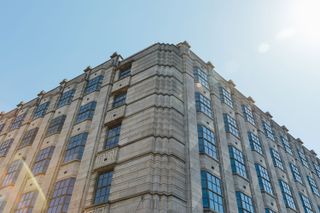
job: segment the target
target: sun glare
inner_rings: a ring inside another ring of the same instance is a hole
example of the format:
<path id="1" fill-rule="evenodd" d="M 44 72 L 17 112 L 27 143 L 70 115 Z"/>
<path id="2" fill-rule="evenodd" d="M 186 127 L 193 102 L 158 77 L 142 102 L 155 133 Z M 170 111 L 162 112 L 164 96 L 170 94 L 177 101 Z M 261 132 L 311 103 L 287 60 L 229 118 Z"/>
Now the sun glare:
<path id="1" fill-rule="evenodd" d="M 293 22 L 296 32 L 301 35 L 304 39 L 313 43 L 316 42 L 320 42 L 320 1 L 318 0 L 297 0 L 293 2 L 290 16 L 292 17 Z"/>

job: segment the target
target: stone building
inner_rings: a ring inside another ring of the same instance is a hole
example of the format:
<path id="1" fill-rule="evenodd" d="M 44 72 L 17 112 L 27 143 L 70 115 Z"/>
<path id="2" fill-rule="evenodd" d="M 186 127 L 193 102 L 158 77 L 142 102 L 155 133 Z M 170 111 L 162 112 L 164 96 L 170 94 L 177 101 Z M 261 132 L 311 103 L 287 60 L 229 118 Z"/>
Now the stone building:
<path id="1" fill-rule="evenodd" d="M 59 86 L 48 92 L 41 91 L 36 98 L 26 103 L 20 103 L 15 110 L 0 114 L 0 212 L 47 212 L 51 213 L 64 212 L 76 213 L 129 212 L 245 212 L 272 213 L 309 212 L 320 213 L 320 162 L 314 151 L 305 148 L 302 141 L 289 134 L 287 128 L 276 123 L 268 112 L 264 112 L 254 104 L 254 100 L 240 93 L 231 80 L 227 81 L 218 74 L 210 62 L 205 62 L 192 52 L 187 42 L 183 42 L 176 45 L 157 43 L 125 59 L 116 53 L 107 61 L 93 68 L 87 67 L 82 74 L 69 81 L 63 80 Z"/>

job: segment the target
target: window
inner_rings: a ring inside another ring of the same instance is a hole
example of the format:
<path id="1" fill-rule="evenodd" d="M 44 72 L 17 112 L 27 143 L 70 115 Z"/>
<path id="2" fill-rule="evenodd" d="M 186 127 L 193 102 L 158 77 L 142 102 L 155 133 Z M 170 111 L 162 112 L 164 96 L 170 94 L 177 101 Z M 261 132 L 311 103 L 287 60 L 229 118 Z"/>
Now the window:
<path id="1" fill-rule="evenodd" d="M 274 166 L 280 168 L 278 169 L 284 170 L 283 164 L 279 153 L 274 149 L 272 148 L 270 148 L 271 155 L 273 160 Z"/>
<path id="2" fill-rule="evenodd" d="M 5 124 L 5 123 L 1 124 L 0 125 L 0 134 L 4 128 Z"/>
<path id="3" fill-rule="evenodd" d="M 126 93 L 120 93 L 122 94 L 115 95 L 113 100 L 112 107 L 114 108 L 124 105 L 126 101 Z"/>
<path id="4" fill-rule="evenodd" d="M 262 155 L 263 153 L 263 151 L 261 143 L 259 137 L 252 132 L 249 131 L 248 134 L 248 136 L 250 144 L 252 150 L 257 152 Z"/>
<path id="5" fill-rule="evenodd" d="M 276 212 L 268 208 L 264 209 L 267 210 L 264 212 L 269 213 L 276 213 Z"/>
<path id="6" fill-rule="evenodd" d="M 238 191 L 239 192 L 236 192 L 237 203 L 238 207 L 238 212 L 241 213 L 254 213 L 254 209 L 253 205 L 252 198 L 248 196 L 243 193 Z"/>
<path id="7" fill-rule="evenodd" d="M 291 155 L 293 155 L 293 153 L 291 147 L 287 138 L 282 136 L 280 137 L 283 145 L 285 149 L 285 151 Z"/>
<path id="8" fill-rule="evenodd" d="M 129 69 L 120 70 L 119 73 L 119 79 L 118 77 L 119 80 L 128 77 L 126 76 L 130 76 L 131 72 L 131 68 L 127 68 Z"/>
<path id="9" fill-rule="evenodd" d="M 106 172 L 99 174 L 99 175 L 97 179 L 95 195 L 94 202 L 94 204 L 98 204 L 105 203 L 108 201 L 110 189 L 111 188 L 112 176 L 112 171 L 108 171 L 110 172 Z"/>
<path id="10" fill-rule="evenodd" d="M 9 150 L 14 139 L 12 138 L 10 139 L 9 139 L 5 141 L 0 144 L 0 157 L 5 157 L 7 154 Z"/>
<path id="11" fill-rule="evenodd" d="M 291 171 L 295 181 L 300 183 L 303 184 L 301 174 L 300 176 L 300 172 L 297 166 L 292 163 L 290 163 L 290 165 Z"/>
<path id="12" fill-rule="evenodd" d="M 208 81 L 208 77 L 207 73 L 206 73 L 198 67 L 195 67 L 193 71 L 195 82 L 199 83 L 206 88 L 209 89 Z"/>
<path id="13" fill-rule="evenodd" d="M 31 145 L 33 142 L 35 138 L 38 131 L 38 128 L 35 128 L 31 129 L 24 133 L 24 134 L 20 143 L 19 148 L 20 148 Z"/>
<path id="14" fill-rule="evenodd" d="M 308 197 L 307 197 L 301 193 L 299 193 L 300 195 L 301 201 L 303 205 L 305 212 L 306 213 L 313 213 L 313 209 L 310 201 Z"/>
<path id="15" fill-rule="evenodd" d="M 93 117 L 96 105 L 96 102 L 94 101 L 89 103 L 88 103 L 80 107 L 79 112 L 76 119 L 76 123 L 79 123 L 83 121 L 92 119 Z"/>
<path id="16" fill-rule="evenodd" d="M 34 165 L 32 169 L 32 171 L 35 176 L 39 174 L 45 174 L 49 164 L 54 150 L 54 146 L 50 146 L 50 147 L 45 148 L 39 151 L 39 152 L 36 157 Z"/>
<path id="17" fill-rule="evenodd" d="M 275 141 L 275 139 L 273 131 L 270 124 L 269 124 L 265 122 L 263 122 L 263 126 L 266 136 L 267 137 L 273 141 Z"/>
<path id="18" fill-rule="evenodd" d="M 291 190 L 288 184 L 282 180 L 279 180 L 279 182 L 280 186 L 284 201 L 285 201 L 285 204 L 287 208 L 292 208 L 290 209 L 296 210 L 296 207 Z"/>
<path id="19" fill-rule="evenodd" d="M 26 113 L 22 114 L 21 114 L 16 117 L 11 124 L 10 129 L 11 130 L 17 129 L 20 128 L 21 125 L 23 121 L 26 114 Z"/>
<path id="20" fill-rule="evenodd" d="M 121 124 L 117 125 L 113 127 L 108 129 L 106 135 L 105 145 L 105 149 L 110 149 L 118 145 L 120 134 L 121 128 Z"/>
<path id="21" fill-rule="evenodd" d="M 203 208 L 209 209 L 215 212 L 219 213 L 223 213 L 224 211 L 223 203 L 222 184 L 220 179 L 205 171 L 201 171 L 201 176 L 202 192 L 202 196 Z"/>
<path id="22" fill-rule="evenodd" d="M 245 178 L 247 178 L 247 174 L 245 164 L 244 157 L 241 151 L 236 148 L 232 146 L 229 146 L 229 152 L 231 161 L 231 165 L 233 173 L 236 174 L 237 174 Z"/>
<path id="23" fill-rule="evenodd" d="M 47 103 L 40 104 L 39 107 L 38 105 L 34 113 L 33 117 L 34 119 L 42 117 L 44 117 L 44 115 L 45 115 L 49 105 L 49 102 L 45 102 Z"/>
<path id="24" fill-rule="evenodd" d="M 96 91 L 99 90 L 103 79 L 103 76 L 101 75 L 99 76 L 98 76 L 94 78 L 89 80 L 84 91 L 84 95 L 86 95 Z"/>
<path id="25" fill-rule="evenodd" d="M 60 96 L 57 106 L 57 108 L 64 107 L 62 106 L 69 105 L 71 103 L 74 96 L 75 90 L 73 89 L 71 90 L 69 90 L 65 92 Z"/>
<path id="26" fill-rule="evenodd" d="M 69 178 L 56 182 L 54 189 L 54 191 L 50 200 L 49 199 L 49 204 L 48 213 L 67 213 L 69 204 L 71 199 L 73 189 L 75 181 L 75 178 Z"/>
<path id="27" fill-rule="evenodd" d="M 308 181 L 311 189 L 314 194 L 319 197 L 320 197 L 320 193 L 317 185 L 316 184 L 315 180 L 310 176 L 307 176 Z"/>
<path id="28" fill-rule="evenodd" d="M 47 131 L 46 136 L 50 136 L 51 135 L 60 133 L 62 129 L 66 116 L 64 115 L 62 115 L 52 119 L 49 124 Z"/>
<path id="29" fill-rule="evenodd" d="M 298 149 L 298 154 L 301 161 L 303 165 L 307 168 L 309 168 L 309 165 L 306 157 L 303 151 Z"/>
<path id="30" fill-rule="evenodd" d="M 239 139 L 240 135 L 239 130 L 235 119 L 230 116 L 229 114 L 225 113 L 223 115 L 224 119 L 225 127 L 226 132 L 230 133 L 236 137 L 238 137 Z"/>
<path id="31" fill-rule="evenodd" d="M 320 165 L 316 163 L 313 163 L 317 176 L 320 178 Z"/>
<path id="32" fill-rule="evenodd" d="M 262 192 L 265 192 L 270 194 L 273 195 L 273 192 L 271 183 L 270 178 L 268 172 L 264 167 L 259 164 L 255 164 L 257 174 L 259 182 L 259 185 Z"/>
<path id="33" fill-rule="evenodd" d="M 83 155 L 84 149 L 86 142 L 88 134 L 88 133 L 85 132 L 74 136 L 69 139 L 69 144 L 68 142 L 67 149 L 65 155 L 64 161 L 65 163 L 73 160 L 81 160 Z"/>
<path id="34" fill-rule="evenodd" d="M 198 125 L 198 133 L 199 149 L 200 153 L 205 153 L 209 155 L 211 157 L 217 160 L 218 160 L 217 150 L 216 147 L 214 133 L 209 129 L 202 125 Z"/>
<path id="35" fill-rule="evenodd" d="M 22 194 L 22 195 L 18 204 L 16 208 L 15 213 L 31 213 L 33 209 L 37 196 L 37 191 L 32 191 Z"/>
<path id="36" fill-rule="evenodd" d="M 247 105 L 242 105 L 243 112 L 244 114 L 245 120 L 253 125 L 255 125 L 255 122 L 253 114 L 251 108 Z"/>
<path id="37" fill-rule="evenodd" d="M 222 87 L 220 87 L 220 95 L 221 101 L 230 107 L 233 108 L 233 103 L 231 95 L 231 93 L 224 88 Z"/>
<path id="38" fill-rule="evenodd" d="M 2 184 L 3 187 L 11 185 L 13 185 L 16 180 L 17 177 L 21 167 L 21 162 L 20 160 L 16 160 L 12 162 L 7 170 L 7 173 L 6 173 L 4 178 Z"/>
<path id="39" fill-rule="evenodd" d="M 205 114 L 211 118 L 212 116 L 212 111 L 210 99 L 207 98 L 200 93 L 198 92 L 195 93 L 196 110 L 197 112 L 201 112 Z"/>

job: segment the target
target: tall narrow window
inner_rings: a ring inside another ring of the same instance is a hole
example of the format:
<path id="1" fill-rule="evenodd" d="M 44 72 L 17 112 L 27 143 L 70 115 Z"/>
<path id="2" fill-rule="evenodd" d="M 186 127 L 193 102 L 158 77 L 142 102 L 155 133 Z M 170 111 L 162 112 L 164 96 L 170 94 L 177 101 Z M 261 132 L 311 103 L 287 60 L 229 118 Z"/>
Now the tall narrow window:
<path id="1" fill-rule="evenodd" d="M 202 196 L 203 208 L 219 213 L 224 213 L 223 200 L 222 185 L 221 180 L 208 172 L 204 171 L 201 171 L 201 178 L 202 192 Z"/>
<path id="2" fill-rule="evenodd" d="M 239 192 L 236 192 L 237 203 L 238 207 L 238 212 L 241 213 L 254 213 L 254 208 L 252 200 L 252 198 L 243 193 L 238 191 Z"/>
<path id="3" fill-rule="evenodd" d="M 271 155 L 273 160 L 274 166 L 280 168 L 278 169 L 284 170 L 284 166 L 283 165 L 282 160 L 279 153 L 274 149 L 272 148 L 270 148 Z"/>
<path id="4" fill-rule="evenodd" d="M 106 135 L 105 145 L 105 149 L 110 149 L 118 145 L 120 135 L 121 125 L 121 124 L 114 126 L 108 129 Z"/>
<path id="5" fill-rule="evenodd" d="M 65 92 L 61 95 L 57 105 L 57 108 L 64 107 L 62 106 L 69 105 L 71 103 L 74 96 L 75 90 L 73 89 L 71 90 L 69 90 Z"/>
<path id="6" fill-rule="evenodd" d="M 265 192 L 271 195 L 273 195 L 273 192 L 271 183 L 270 178 L 268 172 L 264 167 L 259 164 L 255 164 L 256 169 L 259 182 L 259 185 L 262 192 Z"/>
<path id="7" fill-rule="evenodd" d="M 198 125 L 198 133 L 199 149 L 200 153 L 205 153 L 209 155 L 211 157 L 217 160 L 218 160 L 218 158 L 215 140 L 214 134 L 211 130 L 206 127 L 202 125 Z"/>
<path id="8" fill-rule="evenodd" d="M 49 125 L 47 131 L 46 136 L 50 136 L 51 135 L 60 133 L 62 129 L 66 116 L 64 115 L 62 115 L 52 119 L 49 123 Z"/>
<path id="9" fill-rule="evenodd" d="M 308 163 L 307 158 L 303 151 L 298 149 L 298 154 L 302 164 L 307 168 L 309 168 L 309 164 Z"/>
<path id="10" fill-rule="evenodd" d="M 313 163 L 317 176 L 320 178 L 320 165 L 317 163 Z"/>
<path id="11" fill-rule="evenodd" d="M 296 210 L 296 206 L 294 200 L 291 190 L 288 184 L 282 180 L 280 178 L 279 182 L 285 204 L 287 208 L 292 208 L 290 209 Z"/>
<path id="12" fill-rule="evenodd" d="M 49 104 L 49 102 L 44 102 L 46 103 L 43 103 L 37 106 L 37 107 L 34 113 L 33 117 L 34 119 L 42 117 L 44 117 L 48 108 Z"/>
<path id="13" fill-rule="evenodd" d="M 24 133 L 24 134 L 20 143 L 19 148 L 20 148 L 31 145 L 33 142 L 37 134 L 38 130 L 38 128 L 35 128 L 31 129 Z"/>
<path id="14" fill-rule="evenodd" d="M 89 80 L 84 91 L 84 95 L 86 95 L 96 91 L 99 90 L 103 79 L 103 76 L 101 75 L 99 76 L 98 76 Z"/>
<path id="15" fill-rule="evenodd" d="M 242 109 L 244 114 L 245 120 L 253 125 L 255 125 L 255 122 L 253 114 L 251 108 L 247 105 L 242 105 Z"/>
<path id="16" fill-rule="evenodd" d="M 36 157 L 36 158 L 32 171 L 35 176 L 39 174 L 45 174 L 48 167 L 54 150 L 54 146 L 50 146 L 50 147 L 45 148 L 39 151 L 39 152 Z"/>
<path id="17" fill-rule="evenodd" d="M 128 94 L 124 93 L 121 93 L 116 95 L 115 94 L 114 99 L 112 105 L 113 109 L 114 108 L 124 105 L 126 101 L 126 95 Z"/>
<path id="18" fill-rule="evenodd" d="M 22 195 L 18 204 L 16 207 L 15 213 L 31 213 L 33 209 L 37 196 L 38 192 L 36 191 L 33 191 L 22 194 Z"/>
<path id="19" fill-rule="evenodd" d="M 209 89 L 208 81 L 208 77 L 207 73 L 206 73 L 198 67 L 195 67 L 193 71 L 194 77 L 196 83 L 199 83 L 206 88 Z"/>
<path id="20" fill-rule="evenodd" d="M 109 196 L 112 180 L 112 171 L 108 171 L 110 172 L 106 172 L 99 174 L 99 175 L 97 179 L 96 186 L 95 196 L 94 200 L 94 204 L 99 204 L 108 202 Z"/>
<path id="21" fill-rule="evenodd" d="M 305 213 L 312 213 L 314 212 L 310 201 L 308 197 L 307 197 L 301 193 L 299 193 L 300 195 L 301 201 L 303 205 Z"/>
<path id="22" fill-rule="evenodd" d="M 68 142 L 67 149 L 65 155 L 64 161 L 65 163 L 73 160 L 81 160 L 83 155 L 84 149 L 87 139 L 88 133 L 85 132 L 74 136 L 69 139 L 69 144 Z"/>
<path id="23" fill-rule="evenodd" d="M 2 184 L 3 187 L 11 185 L 13 185 L 17 178 L 21 167 L 21 162 L 20 160 L 16 160 L 12 162 L 8 168 L 4 178 Z"/>
<path id="24" fill-rule="evenodd" d="M 274 133 L 272 129 L 271 125 L 265 122 L 263 122 L 263 126 L 266 137 L 267 137 L 273 141 L 275 141 L 275 138 Z"/>
<path id="25" fill-rule="evenodd" d="M 246 169 L 244 157 L 242 152 L 236 148 L 232 146 L 229 146 L 229 152 L 231 161 L 231 165 L 233 173 L 236 174 L 237 174 L 245 178 L 247 178 L 247 174 Z"/>
<path id="26" fill-rule="evenodd" d="M 80 107 L 79 112 L 76 119 L 76 123 L 79 123 L 83 121 L 92 119 L 93 117 L 96 105 L 96 102 L 94 101 L 89 103 L 88 103 Z"/>
<path id="27" fill-rule="evenodd" d="M 307 176 L 308 181 L 311 189 L 314 194 L 319 197 L 320 197 L 320 193 L 317 185 L 315 181 L 311 176 Z"/>
<path id="28" fill-rule="evenodd" d="M 126 68 L 128 69 L 119 70 L 119 77 L 118 78 L 119 80 L 127 77 L 130 76 L 131 72 L 131 68 Z"/>
<path id="29" fill-rule="evenodd" d="M 210 99 L 207 98 L 200 93 L 198 92 L 196 92 L 195 95 L 196 106 L 196 110 L 197 112 L 201 112 L 205 114 L 210 117 L 212 117 L 212 111 Z"/>
<path id="30" fill-rule="evenodd" d="M 300 183 L 303 184 L 301 174 L 300 176 L 300 172 L 297 166 L 292 163 L 290 163 L 290 168 L 295 181 Z"/>
<path id="31" fill-rule="evenodd" d="M 265 211 L 266 209 L 265 213 L 277 213 L 269 208 L 266 208 Z"/>
<path id="32" fill-rule="evenodd" d="M 70 178 L 62 180 L 56 182 L 52 196 L 49 200 L 49 204 L 48 213 L 64 213 L 68 212 L 68 209 L 72 194 L 75 181 L 75 178 Z"/>
<path id="33" fill-rule="evenodd" d="M 230 133 L 234 136 L 239 138 L 240 136 L 240 135 L 238 127 L 236 120 L 229 115 L 230 114 L 225 113 L 223 114 L 225 127 L 226 132 Z"/>
<path id="34" fill-rule="evenodd" d="M 252 132 L 249 131 L 248 134 L 248 136 L 250 144 L 252 150 L 257 152 L 262 155 L 263 153 L 263 151 L 261 143 L 259 137 Z"/>
<path id="35" fill-rule="evenodd" d="M 14 139 L 12 138 L 10 139 L 9 139 L 5 141 L 0 144 L 0 157 L 5 157 L 7 154 L 11 146 Z"/>
<path id="36" fill-rule="evenodd" d="M 222 87 L 220 87 L 220 95 L 221 101 L 230 107 L 233 108 L 233 102 L 231 94 L 229 91 Z"/>
<path id="37" fill-rule="evenodd" d="M 285 150 L 288 154 L 293 155 L 293 153 L 291 147 L 287 138 L 283 136 L 280 137 L 280 138 L 284 147 Z"/>
<path id="38" fill-rule="evenodd" d="M 23 121 L 26 114 L 26 113 L 22 114 L 21 114 L 16 117 L 11 124 L 10 129 L 11 130 L 17 129 L 20 128 L 21 125 Z"/>

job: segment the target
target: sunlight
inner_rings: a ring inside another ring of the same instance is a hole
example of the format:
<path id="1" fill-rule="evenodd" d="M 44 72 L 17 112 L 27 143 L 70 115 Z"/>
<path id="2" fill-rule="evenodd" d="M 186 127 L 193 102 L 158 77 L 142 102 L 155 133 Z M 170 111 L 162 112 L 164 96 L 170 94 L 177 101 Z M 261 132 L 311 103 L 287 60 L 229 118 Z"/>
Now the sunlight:
<path id="1" fill-rule="evenodd" d="M 320 12 L 319 14 L 320 8 L 320 1 L 318 0 L 297 0 L 292 3 L 292 7 L 290 16 L 291 16 L 297 31 L 305 40 L 312 42 L 320 42 Z"/>

